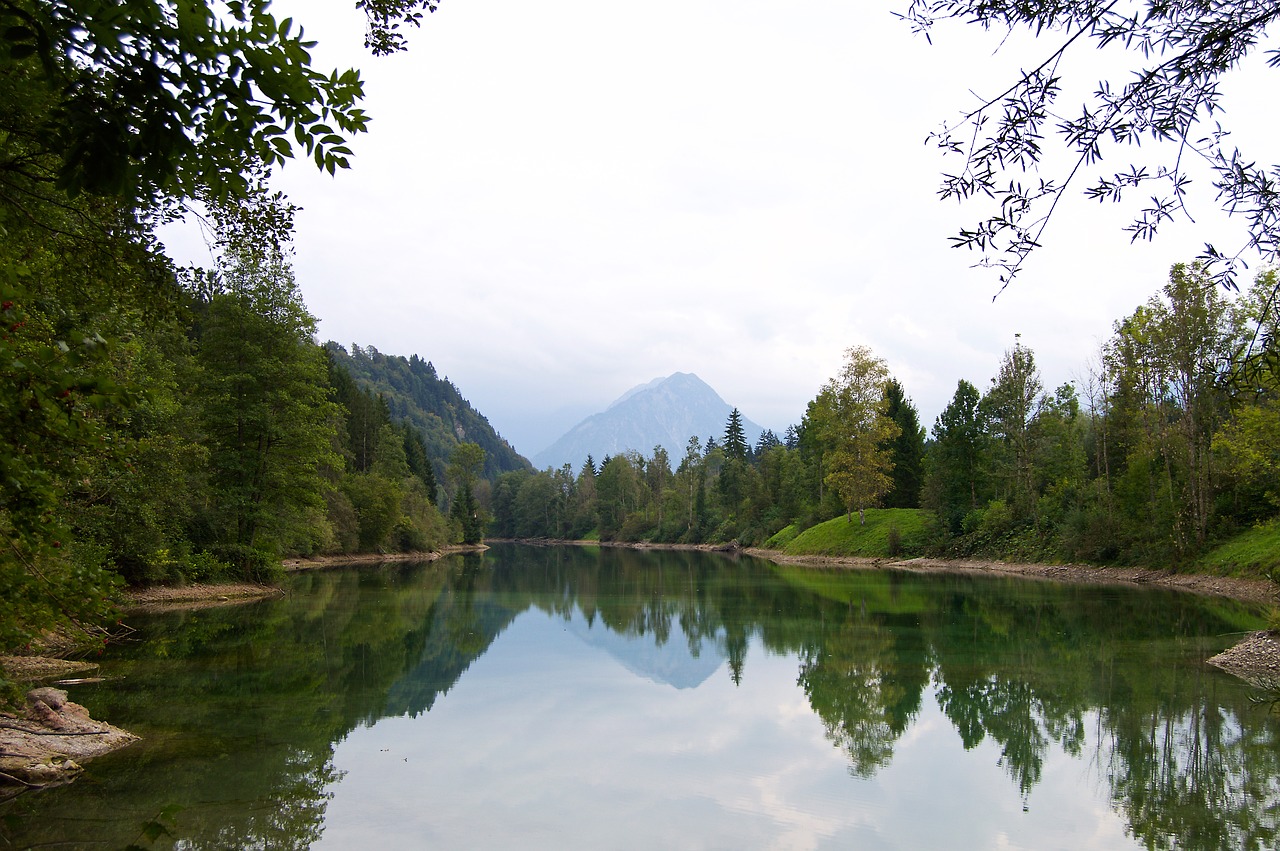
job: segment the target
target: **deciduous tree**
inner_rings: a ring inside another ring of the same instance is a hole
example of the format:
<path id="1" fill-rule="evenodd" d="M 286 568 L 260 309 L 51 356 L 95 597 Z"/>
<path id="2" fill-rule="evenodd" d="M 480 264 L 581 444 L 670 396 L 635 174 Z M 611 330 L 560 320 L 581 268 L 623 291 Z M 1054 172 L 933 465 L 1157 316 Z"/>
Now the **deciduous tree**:
<path id="1" fill-rule="evenodd" d="M 865 523 L 865 508 L 874 507 L 891 486 L 892 459 L 886 445 L 897 437 L 900 428 L 887 415 L 887 401 L 884 390 L 889 378 L 888 367 L 865 346 L 855 346 L 846 350 L 844 364 L 839 375 L 826 383 L 811 408 L 822 445 L 825 480 L 843 499 L 850 523 L 854 508 L 858 510 L 860 522 Z"/>

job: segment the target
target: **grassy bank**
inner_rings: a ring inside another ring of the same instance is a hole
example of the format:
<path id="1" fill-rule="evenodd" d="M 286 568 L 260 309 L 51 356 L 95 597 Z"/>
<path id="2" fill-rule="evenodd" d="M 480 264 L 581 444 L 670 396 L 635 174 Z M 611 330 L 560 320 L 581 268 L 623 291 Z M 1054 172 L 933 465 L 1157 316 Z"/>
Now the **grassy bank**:
<path id="1" fill-rule="evenodd" d="M 1196 561 L 1194 567 L 1198 572 L 1227 576 L 1234 576 L 1280 580 L 1280 520 L 1274 520 L 1269 523 L 1256 526 L 1238 534 L 1209 551 Z"/>
<path id="2" fill-rule="evenodd" d="M 762 547 L 782 552 L 789 556 L 821 556 L 855 558 L 897 558 L 939 554 L 930 551 L 930 543 L 936 544 L 934 519 L 928 511 L 908 509 L 875 509 L 866 511 L 866 525 L 859 524 L 856 514 L 851 522 L 843 515 L 802 530 L 795 526 L 788 526 L 766 541 Z M 1241 532 L 1213 548 L 1194 561 L 1184 565 L 1177 571 L 1217 576 L 1280 580 L 1280 519 Z M 972 556 L 1017 561 L 1042 561 L 1016 552 L 985 552 Z"/>
<path id="3" fill-rule="evenodd" d="M 843 515 L 801 531 L 793 526 L 787 527 L 765 542 L 765 548 L 776 549 L 793 556 L 812 555 L 876 558 L 899 557 L 921 554 L 930 537 L 934 517 L 929 512 L 915 509 L 870 509 L 865 512 L 865 524 L 859 523 L 856 514 L 851 521 Z"/>

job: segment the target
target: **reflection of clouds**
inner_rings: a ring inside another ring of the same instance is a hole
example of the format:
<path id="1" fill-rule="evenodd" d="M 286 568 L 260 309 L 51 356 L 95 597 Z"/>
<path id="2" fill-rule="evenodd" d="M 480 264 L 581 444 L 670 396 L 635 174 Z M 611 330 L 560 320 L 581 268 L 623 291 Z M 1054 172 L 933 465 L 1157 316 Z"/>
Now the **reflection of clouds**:
<path id="1" fill-rule="evenodd" d="M 382 847 L 550 848 L 581 847 L 910 849 L 939 847 L 1053 849 L 1134 847 L 1121 818 L 1090 788 L 1091 768 L 1052 745 L 1046 757 L 1043 781 L 1024 800 L 998 764 L 1001 748 L 989 739 L 967 752 L 937 705 L 935 687 L 928 687 L 919 714 L 895 744 L 895 757 L 869 781 L 849 776 L 847 756 L 827 741 L 823 724 L 796 683 L 798 659 L 770 654 L 752 641 L 741 686 L 734 687 L 727 676 L 714 676 L 695 688 L 679 690 L 636 677 L 603 653 L 589 651 L 556 620 L 531 611 L 516 620 L 446 696 L 419 718 L 389 718 L 353 733 L 336 749 L 335 766 L 348 774 L 335 786 L 320 847 L 355 847 L 375 835 Z"/>

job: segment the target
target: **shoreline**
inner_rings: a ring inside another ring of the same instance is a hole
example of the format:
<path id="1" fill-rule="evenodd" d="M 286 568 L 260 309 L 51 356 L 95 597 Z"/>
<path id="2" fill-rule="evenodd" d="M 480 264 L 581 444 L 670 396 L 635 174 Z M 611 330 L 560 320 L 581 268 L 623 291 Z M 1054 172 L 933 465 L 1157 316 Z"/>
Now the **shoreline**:
<path id="1" fill-rule="evenodd" d="M 788 555 L 779 550 L 754 547 L 741 547 L 735 544 L 662 544 L 635 542 L 535 539 L 491 539 L 495 542 L 516 543 L 534 546 L 594 546 L 638 550 L 696 551 L 746 555 L 780 564 L 824 568 L 859 570 L 891 569 L 923 573 L 956 573 L 1015 576 L 1023 578 L 1082 584 L 1117 584 L 1138 587 L 1157 587 L 1207 596 L 1223 597 L 1254 604 L 1280 606 L 1280 585 L 1269 580 L 1195 573 L 1181 573 L 1166 569 L 1024 562 L 1006 562 L 997 560 L 918 557 L 900 559 L 876 557 L 811 555 Z"/>
<path id="2" fill-rule="evenodd" d="M 899 570 L 920 573 L 1012 576 L 1025 579 L 1080 584 L 1108 584 L 1161 588 L 1200 595 L 1222 597 L 1263 606 L 1280 604 L 1280 586 L 1267 580 L 1180 573 L 1142 568 L 1099 567 L 1075 564 L 1043 564 L 964 559 L 911 558 L 899 559 L 808 555 L 790 556 L 776 550 L 740 547 L 735 544 L 654 544 L 643 542 L 617 542 L 492 539 L 534 546 L 594 546 L 639 550 L 699 551 L 751 556 L 782 565 L 841 570 Z M 126 614 L 146 614 L 242 604 L 286 593 L 282 588 L 241 582 L 133 589 L 125 593 L 121 608 Z M 22 719 L 29 729 L 0 736 L 0 749 L 23 756 L 25 768 L 13 763 L 3 766 L 9 771 L 36 772 L 17 775 L 19 785 L 28 787 L 68 781 L 81 767 L 46 734 L 35 734 L 42 719 Z M 1280 638 L 1265 631 L 1253 633 L 1207 662 L 1259 688 L 1280 690 Z M 294 572 L 342 566 L 435 561 L 452 554 L 485 551 L 487 545 L 453 547 L 430 553 L 336 555 L 284 561 L 285 571 Z M 35 655 L 0 657 L 0 662 L 9 676 L 34 687 L 43 681 L 83 673 L 92 674 L 97 667 L 94 663 L 72 662 L 54 657 Z M 82 760 L 133 742 L 131 734 L 90 719 L 82 707 L 67 703 L 80 730 L 91 729 L 112 743 L 103 751 L 74 753 Z M 38 688 L 62 712 L 66 692 Z M 23 738 L 20 751 L 16 743 L 15 735 Z"/>
<path id="3" fill-rule="evenodd" d="M 775 550 L 746 548 L 743 553 L 782 564 L 853 569 L 891 569 L 925 573 L 960 573 L 1010 576 L 1078 584 L 1117 584 L 1138 587 L 1157 587 L 1207 596 L 1217 596 L 1260 605 L 1280 605 L 1280 586 L 1268 580 L 1174 572 L 1169 570 L 1132 567 L 1106 567 L 1077 564 L 1054 564 L 1011 562 L 975 559 L 942 559 L 923 557 L 899 559 L 825 556 L 790 556 Z"/>

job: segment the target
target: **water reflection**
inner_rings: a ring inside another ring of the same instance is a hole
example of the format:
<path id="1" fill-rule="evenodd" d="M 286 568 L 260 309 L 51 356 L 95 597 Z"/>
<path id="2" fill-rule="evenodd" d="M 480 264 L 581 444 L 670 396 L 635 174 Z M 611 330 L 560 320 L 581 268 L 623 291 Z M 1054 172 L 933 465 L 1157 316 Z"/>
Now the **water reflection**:
<path id="1" fill-rule="evenodd" d="M 1041 847 L 1274 848 L 1280 802 L 1280 739 L 1276 717 L 1250 703 L 1248 689 L 1199 663 L 1239 631 L 1258 627 L 1255 612 L 1227 601 L 980 577 L 814 571 L 702 554 L 498 546 L 488 553 L 426 565 L 318 572 L 298 576 L 287 598 L 242 607 L 155 617 L 141 624 L 144 642 L 115 650 L 103 670 L 116 679 L 72 692 L 96 712 L 146 736 L 142 745 L 96 762 L 78 784 L 9 802 L 1 837 L 20 847 L 48 840 L 119 848 L 138 840 L 141 825 L 173 803 L 184 807 L 171 824 L 183 847 L 305 847 L 391 837 L 412 845 L 442 844 L 554 846 L 568 829 L 607 845 L 609 824 L 651 844 L 726 844 L 736 830 L 745 845 L 849 843 L 913 848 L 966 835 L 978 846 L 1001 840 Z M 511 835 L 474 836 L 487 808 L 505 815 Z M 935 833 L 913 822 L 908 805 L 930 808 Z M 1004 783 L 980 781 L 992 764 Z"/>

